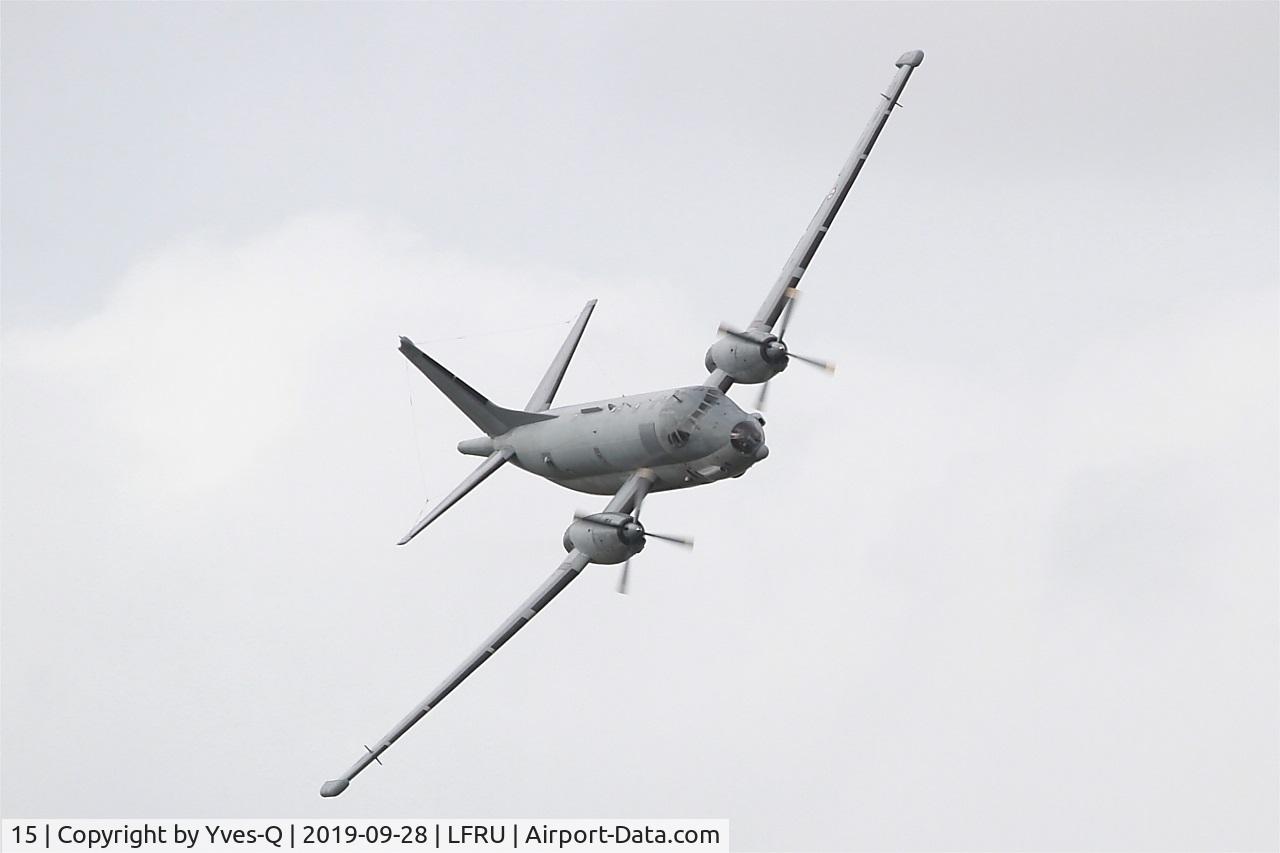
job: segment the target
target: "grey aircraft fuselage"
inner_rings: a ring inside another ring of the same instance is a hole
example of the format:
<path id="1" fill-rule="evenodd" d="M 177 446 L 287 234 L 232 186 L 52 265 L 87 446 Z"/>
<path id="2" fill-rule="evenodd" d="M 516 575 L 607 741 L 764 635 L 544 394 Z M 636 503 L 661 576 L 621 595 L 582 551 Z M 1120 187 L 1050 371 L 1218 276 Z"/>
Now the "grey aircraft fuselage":
<path id="1" fill-rule="evenodd" d="M 498 450 L 509 448 L 513 465 L 573 490 L 593 494 L 614 494 L 637 469 L 651 469 L 654 491 L 688 488 L 742 475 L 752 465 L 768 456 L 760 415 L 747 414 L 720 389 L 700 384 L 553 408 L 544 413 L 555 418 L 518 426 L 503 435 L 462 441 L 457 448 L 465 454 L 487 456 Z"/>

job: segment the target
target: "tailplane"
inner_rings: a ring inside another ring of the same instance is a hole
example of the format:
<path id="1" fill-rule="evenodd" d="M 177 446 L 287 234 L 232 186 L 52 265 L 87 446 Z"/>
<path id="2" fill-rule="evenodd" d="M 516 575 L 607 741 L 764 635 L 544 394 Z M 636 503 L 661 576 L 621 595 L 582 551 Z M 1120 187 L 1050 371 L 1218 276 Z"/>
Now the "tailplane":
<path id="1" fill-rule="evenodd" d="M 469 475 L 451 492 L 425 515 L 414 526 L 397 544 L 404 545 L 416 536 L 424 529 L 510 459 L 515 453 L 509 448 L 496 450 Z"/>
<path id="2" fill-rule="evenodd" d="M 420 519 L 398 544 L 404 545 L 514 456 L 514 451 L 509 447 L 496 447 L 492 439 L 522 425 L 555 419 L 555 415 L 543 413 L 551 404 L 596 303 L 592 300 L 587 303 L 527 405 L 525 411 L 510 410 L 496 405 L 419 349 L 406 337 L 400 337 L 400 351 L 478 427 L 485 432 L 486 437 L 470 439 L 460 443 L 458 449 L 465 454 L 485 456 L 484 461 L 451 492 Z M 341 792 L 345 784 L 325 796 L 333 796 Z"/>

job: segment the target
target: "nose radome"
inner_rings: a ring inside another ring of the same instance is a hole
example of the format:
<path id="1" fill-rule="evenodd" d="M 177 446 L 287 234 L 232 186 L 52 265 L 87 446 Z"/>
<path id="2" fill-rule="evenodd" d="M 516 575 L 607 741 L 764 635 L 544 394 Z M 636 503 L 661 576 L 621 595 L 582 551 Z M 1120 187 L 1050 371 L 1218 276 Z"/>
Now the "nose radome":
<path id="1" fill-rule="evenodd" d="M 895 65 L 899 67 L 905 66 L 918 67 L 923 61 L 925 53 L 921 50 L 917 49 L 904 53 L 897 61 Z"/>

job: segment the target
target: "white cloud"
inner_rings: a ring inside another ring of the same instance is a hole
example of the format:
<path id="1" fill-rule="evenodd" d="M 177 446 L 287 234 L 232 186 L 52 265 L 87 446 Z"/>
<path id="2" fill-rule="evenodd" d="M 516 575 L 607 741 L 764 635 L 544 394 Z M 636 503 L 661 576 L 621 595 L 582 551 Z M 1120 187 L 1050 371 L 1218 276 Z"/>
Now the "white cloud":
<path id="1" fill-rule="evenodd" d="M 475 333 L 569 317 L 587 286 L 564 274 L 503 270 L 427 250 L 413 233 L 394 223 L 351 214 L 318 213 L 294 219 L 267 233 L 240 242 L 199 234 L 165 248 L 132 268 L 97 312 L 69 326 L 11 334 L 6 353 L 20 369 L 75 390 L 83 417 L 96 428 L 114 429 L 125 437 L 130 458 L 152 489 L 200 489 L 233 481 L 263 451 L 302 428 L 306 398 L 334 371 L 388 369 L 396 335 L 410 323 L 449 335 L 448 322 L 459 320 Z M 477 300 L 475 294 L 493 293 L 496 286 L 509 295 L 500 303 Z"/>
<path id="2" fill-rule="evenodd" d="M 157 18 L 141 6 L 28 5 L 5 15 L 24 51 L 5 81 L 3 795 L 6 814 L 329 814 L 727 814 L 737 847 L 760 849 L 1249 849 L 1275 847 L 1277 795 L 1277 387 L 1274 25 L 1274 6 L 953 6 L 936 15 L 901 6 L 753 7 L 724 39 L 724 15 L 632 6 L 496 17 L 455 7 L 407 4 L 373 18 L 325 7 L 264 6 L 247 15 L 208 5 Z M 488 334 L 572 318 L 587 297 L 601 300 L 560 396 L 569 402 L 695 381 L 716 321 L 750 317 L 901 49 L 920 43 L 930 56 L 808 276 L 791 343 L 842 365 L 833 381 L 796 365 L 771 390 L 768 460 L 739 481 L 653 497 L 652 527 L 697 535 L 693 554 L 652 546 L 636 564 L 633 596 L 613 595 L 614 569 L 594 568 L 337 802 L 316 794 L 552 569 L 571 512 L 601 503 L 505 469 L 408 548 L 393 546 L 427 495 L 439 496 L 476 462 L 452 451 L 473 429 L 394 350 L 406 333 L 493 399 L 519 407 L 563 336 L 564 327 Z M 769 63 L 780 42 L 817 45 L 799 65 Z M 392 219 L 333 211 L 294 216 L 312 204 L 393 213 Z M 1186 106 L 1215 98 L 1215 122 L 1190 121 Z"/>

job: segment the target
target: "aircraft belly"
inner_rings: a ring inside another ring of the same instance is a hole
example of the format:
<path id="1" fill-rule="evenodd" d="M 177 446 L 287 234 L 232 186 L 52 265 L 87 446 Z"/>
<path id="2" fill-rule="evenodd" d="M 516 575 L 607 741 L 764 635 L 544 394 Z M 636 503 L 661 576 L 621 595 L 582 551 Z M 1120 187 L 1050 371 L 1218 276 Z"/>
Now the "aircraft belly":
<path id="1" fill-rule="evenodd" d="M 641 467 L 653 467 L 678 461 L 657 440 L 652 422 L 640 412 L 613 412 L 574 416 L 521 430 L 512 442 L 519 467 L 556 481 L 614 475 L 625 475 Z"/>
<path id="2" fill-rule="evenodd" d="M 654 472 L 655 482 L 649 491 L 666 491 L 687 488 L 712 482 L 717 480 L 704 479 L 691 475 L 691 467 L 688 462 L 656 466 L 638 466 L 650 468 Z M 564 479 L 550 478 L 563 487 L 576 491 L 589 494 L 613 494 L 630 475 L 632 471 L 627 471 Z"/>

